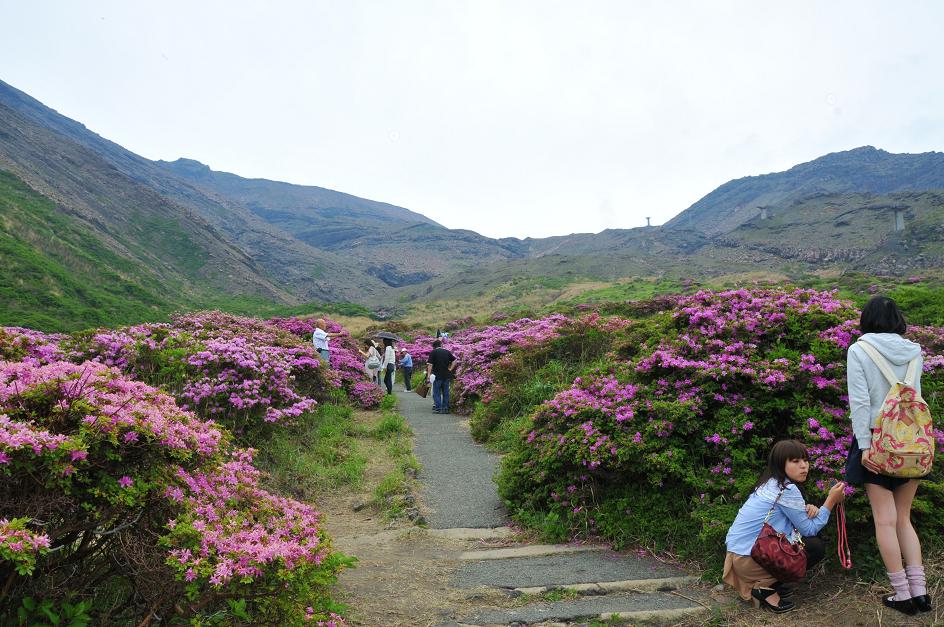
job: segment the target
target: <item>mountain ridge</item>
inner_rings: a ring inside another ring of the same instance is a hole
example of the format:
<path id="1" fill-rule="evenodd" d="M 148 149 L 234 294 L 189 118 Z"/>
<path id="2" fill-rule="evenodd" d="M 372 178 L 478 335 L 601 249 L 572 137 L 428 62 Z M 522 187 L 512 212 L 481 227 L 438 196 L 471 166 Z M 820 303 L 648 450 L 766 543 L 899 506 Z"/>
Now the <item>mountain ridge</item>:
<path id="1" fill-rule="evenodd" d="M 354 302 L 392 313 L 407 302 L 487 291 L 499 284 L 534 279 L 540 284 L 585 280 L 615 280 L 632 276 L 715 275 L 766 268 L 805 273 L 857 263 L 881 270 L 884 262 L 904 272 L 942 264 L 936 227 L 942 196 L 931 192 L 944 190 L 944 153 L 895 154 L 869 146 L 831 153 L 780 172 L 744 177 L 724 183 L 661 226 L 614 229 L 541 238 L 489 238 L 470 230 L 452 230 L 413 210 L 328 189 L 219 172 L 196 160 L 152 161 L 124 149 L 0 80 L 0 168 L 14 176 L 5 187 L 12 201 L 25 202 L 17 180 L 52 202 L 55 211 L 79 221 L 65 225 L 73 244 L 93 233 L 106 248 L 110 273 L 116 264 L 130 267 L 130 292 L 146 283 L 149 303 L 162 296 L 167 307 L 219 302 L 221 298 L 260 299 L 291 306 L 307 302 Z M 11 204 L 20 217 L 6 234 L 21 266 L 41 274 L 44 263 L 29 265 L 21 254 L 26 241 L 55 263 L 63 261 L 25 230 L 36 230 L 37 216 Z M 879 206 L 900 204 L 909 224 L 921 225 L 922 232 L 889 236 L 890 219 Z M 839 204 L 859 217 L 856 227 L 829 212 Z M 47 207 L 31 196 L 27 207 L 49 216 Z M 902 255 L 894 246 L 910 246 L 915 255 Z M 817 230 L 811 238 L 802 229 Z"/>

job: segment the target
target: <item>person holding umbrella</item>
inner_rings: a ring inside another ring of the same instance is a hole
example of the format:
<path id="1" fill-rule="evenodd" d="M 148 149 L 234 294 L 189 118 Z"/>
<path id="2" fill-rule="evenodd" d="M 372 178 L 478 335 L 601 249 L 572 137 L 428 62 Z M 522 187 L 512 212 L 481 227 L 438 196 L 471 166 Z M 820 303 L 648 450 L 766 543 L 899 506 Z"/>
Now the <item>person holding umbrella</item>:
<path id="1" fill-rule="evenodd" d="M 393 344 L 393 340 L 384 336 L 383 341 L 385 348 L 383 358 L 381 365 L 381 371 L 383 374 L 383 380 L 388 394 L 393 394 L 393 378 L 396 365 L 396 356 Z"/>

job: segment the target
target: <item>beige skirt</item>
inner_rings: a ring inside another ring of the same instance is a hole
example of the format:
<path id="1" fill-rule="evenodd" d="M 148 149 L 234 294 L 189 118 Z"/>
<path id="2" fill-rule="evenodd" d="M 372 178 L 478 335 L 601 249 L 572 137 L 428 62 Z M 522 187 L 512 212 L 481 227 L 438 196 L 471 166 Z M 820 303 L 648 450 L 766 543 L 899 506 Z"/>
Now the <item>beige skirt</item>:
<path id="1" fill-rule="evenodd" d="M 723 570 L 722 580 L 733 587 L 742 599 L 751 600 L 751 590 L 755 588 L 770 588 L 777 580 L 758 564 L 749 556 L 740 556 L 729 551 L 726 555 Z"/>

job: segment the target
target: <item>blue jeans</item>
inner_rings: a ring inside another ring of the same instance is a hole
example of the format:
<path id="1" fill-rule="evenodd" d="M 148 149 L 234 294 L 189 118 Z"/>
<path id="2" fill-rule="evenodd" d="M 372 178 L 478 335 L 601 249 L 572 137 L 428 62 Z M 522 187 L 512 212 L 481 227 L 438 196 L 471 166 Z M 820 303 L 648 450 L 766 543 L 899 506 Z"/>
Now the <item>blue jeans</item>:
<path id="1" fill-rule="evenodd" d="M 445 411 L 449 410 L 449 396 L 450 380 L 445 378 L 441 379 L 437 377 L 434 381 L 432 386 L 433 404 L 434 410 L 441 410 Z"/>
<path id="2" fill-rule="evenodd" d="M 330 354 L 329 349 L 318 349 L 319 356 L 322 361 L 330 364 Z"/>

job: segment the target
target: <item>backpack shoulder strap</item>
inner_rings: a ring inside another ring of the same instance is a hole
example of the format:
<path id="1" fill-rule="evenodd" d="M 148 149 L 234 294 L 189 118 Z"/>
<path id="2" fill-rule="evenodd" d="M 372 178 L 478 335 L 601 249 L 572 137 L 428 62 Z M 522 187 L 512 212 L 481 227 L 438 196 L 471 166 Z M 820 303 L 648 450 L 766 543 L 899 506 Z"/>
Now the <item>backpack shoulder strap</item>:
<path id="1" fill-rule="evenodd" d="M 898 378 L 892 370 L 887 361 L 878 350 L 867 342 L 861 340 L 855 343 L 860 346 L 866 353 L 883 374 L 890 385 L 892 386 L 900 382 Z"/>
<path id="2" fill-rule="evenodd" d="M 908 369 L 905 376 L 904 383 L 909 386 L 914 386 L 916 379 L 917 375 L 918 363 L 921 357 L 915 357 L 909 364 Z"/>

